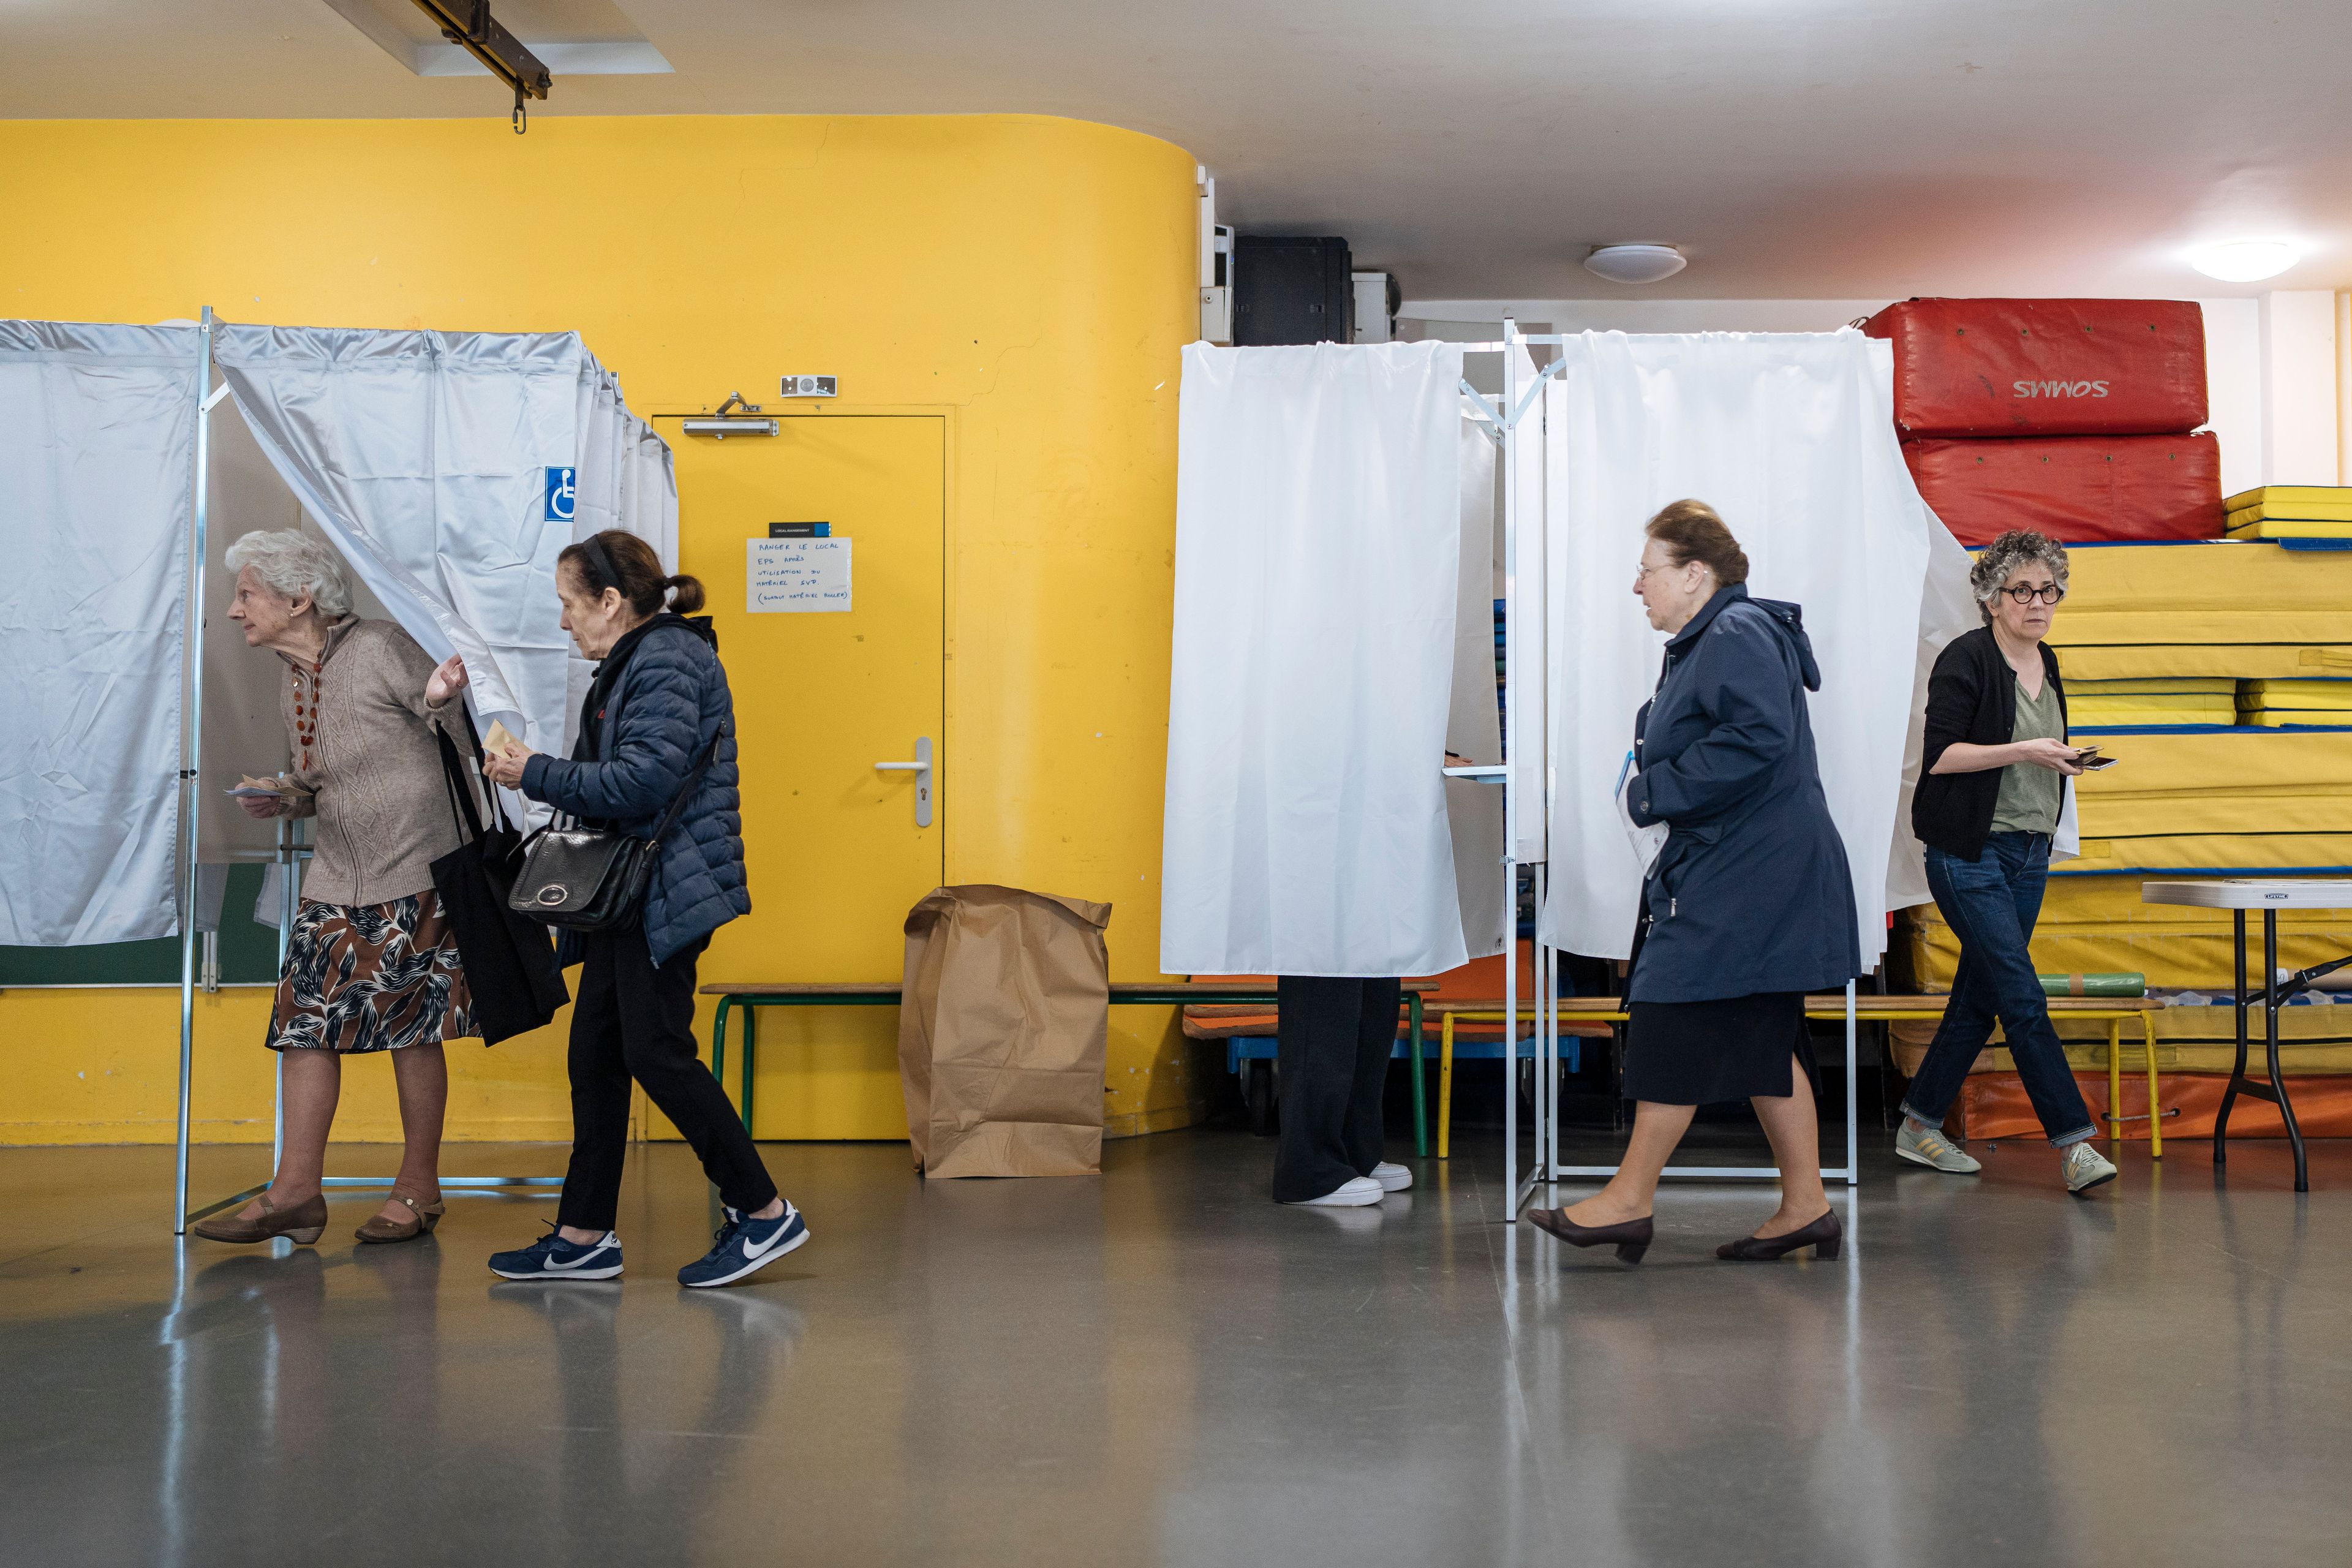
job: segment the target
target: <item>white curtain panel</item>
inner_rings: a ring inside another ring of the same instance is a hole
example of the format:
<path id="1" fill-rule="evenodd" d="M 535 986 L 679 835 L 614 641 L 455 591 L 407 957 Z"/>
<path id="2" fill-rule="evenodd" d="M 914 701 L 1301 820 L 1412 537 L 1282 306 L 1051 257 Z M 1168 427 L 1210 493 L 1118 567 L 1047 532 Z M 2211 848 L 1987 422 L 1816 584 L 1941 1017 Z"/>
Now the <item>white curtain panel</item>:
<path id="1" fill-rule="evenodd" d="M 1866 965 L 1884 952 L 1897 821 L 1908 817 L 1903 774 L 1919 668 L 1922 596 L 1936 522 L 1913 487 L 1893 429 L 1890 348 L 1851 329 L 1826 334 L 1584 335 L 1564 346 L 1568 362 L 1546 411 L 1560 461 L 1549 473 L 1550 624 L 1565 678 L 1554 688 L 1552 860 L 1542 924 L 1548 939 L 1570 952 L 1620 959 L 1629 953 L 1642 873 L 1614 809 L 1614 786 L 1632 742 L 1634 712 L 1655 687 L 1665 635 L 1652 631 L 1632 590 L 1646 520 L 1672 500 L 1699 498 L 1717 509 L 1750 559 L 1752 595 L 1800 603 L 1823 677 L 1810 708 L 1824 787 L 1853 873 L 1862 955 Z"/>
<path id="2" fill-rule="evenodd" d="M 1460 423 L 1461 542 L 1446 749 L 1474 763 L 1491 766 L 1502 761 L 1495 668 L 1494 581 L 1497 450 L 1483 426 L 1465 417 Z M 1472 959 L 1503 952 L 1508 923 L 1501 856 L 1504 832 L 1503 791 L 1485 781 L 1447 779 L 1444 789 L 1465 950 Z"/>
<path id="3" fill-rule="evenodd" d="M 188 328 L 0 321 L 0 626 L 11 668 L 0 689 L 0 944 L 56 946 L 158 938 L 176 933 L 177 777 L 182 719 L 183 646 L 197 334 Z"/>
<path id="4" fill-rule="evenodd" d="M 1514 602 L 1507 672 L 1512 695 L 1508 753 L 1517 812 L 1513 832 L 1513 859 L 1534 864 L 1548 858 L 1549 831 L 1543 809 L 1549 718 L 1547 689 L 1553 665 L 1548 653 L 1546 492 L 1547 489 L 1546 411 L 1539 400 L 1528 407 L 1515 431 L 1512 462 L 1504 481 L 1516 498 L 1516 525 L 1510 543 L 1510 595 Z M 1509 350 L 1517 373 L 1505 386 L 1517 385 L 1518 400 L 1537 394 L 1536 366 L 1526 348 Z"/>
<path id="5" fill-rule="evenodd" d="M 565 751 L 570 726 L 572 641 L 561 628 L 554 581 L 556 555 L 575 539 L 581 479 L 596 489 L 595 517 L 616 517 L 619 394 L 574 333 L 503 334 L 223 325 L 215 354 L 238 406 L 281 476 L 395 618 L 436 658 L 462 653 L 475 682 L 474 707 L 484 719 L 499 718 L 539 751 Z M 549 469 L 573 469 L 572 492 L 550 501 Z"/>
<path id="6" fill-rule="evenodd" d="M 1459 346 L 1429 342 L 1244 349 L 1188 345 L 1181 371 L 1172 668 L 1164 836 L 1161 967 L 1165 973 L 1398 976 L 1446 971 L 1467 958 L 1440 764 L 1448 730 L 1461 545 Z"/>

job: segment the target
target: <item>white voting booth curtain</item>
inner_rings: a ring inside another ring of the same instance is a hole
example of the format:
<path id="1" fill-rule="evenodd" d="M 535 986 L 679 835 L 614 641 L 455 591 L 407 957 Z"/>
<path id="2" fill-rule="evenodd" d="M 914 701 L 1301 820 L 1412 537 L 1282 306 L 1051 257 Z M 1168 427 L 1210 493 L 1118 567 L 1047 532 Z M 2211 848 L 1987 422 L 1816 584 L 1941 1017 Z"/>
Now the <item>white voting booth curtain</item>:
<path id="1" fill-rule="evenodd" d="M 1544 936 L 1560 948 L 1601 958 L 1628 955 L 1642 874 L 1614 807 L 1614 787 L 1632 742 L 1634 713 L 1656 685 L 1665 636 L 1650 629 L 1632 589 L 1646 521 L 1664 504 L 1687 496 L 1716 507 L 1749 557 L 1751 595 L 1800 603 L 1824 679 L 1810 708 L 1824 788 L 1852 866 L 1864 963 L 1885 952 L 1886 910 L 1919 900 L 1889 884 L 1899 821 L 1908 845 L 1906 743 L 1916 746 L 1923 597 L 1936 522 L 1913 487 L 1893 429 L 1890 348 L 1851 329 L 1830 334 L 1584 335 L 1563 345 L 1567 364 L 1547 394 L 1550 637 L 1561 679 L 1554 684 L 1551 740 L 1556 785 Z"/>
<path id="2" fill-rule="evenodd" d="M 677 504 L 667 449 L 622 403 L 617 384 L 572 333 L 504 334 L 222 325 L 215 355 L 238 407 L 278 473 L 389 611 L 436 658 L 457 651 L 467 659 L 478 713 L 501 719 L 536 750 L 564 752 L 585 671 L 560 625 L 553 571 L 561 549 L 601 527 L 622 527 L 646 538 L 675 571 Z"/>
<path id="3" fill-rule="evenodd" d="M 1226 349 L 1196 343 L 1184 350 L 1181 398 L 1174 631 L 1164 841 L 1161 967 L 1167 973 L 1404 976 L 1453 969 L 1468 958 L 1441 765 L 1448 733 L 1465 544 L 1459 347 L 1437 343 Z M 1491 670 L 1491 630 L 1480 655 Z"/>
<path id="4" fill-rule="evenodd" d="M 1475 764 L 1492 766 L 1504 761 L 1495 675 L 1496 653 L 1493 605 L 1496 567 L 1496 448 L 1481 426 L 1465 418 L 1459 425 L 1462 549 L 1459 568 L 1446 750 Z M 1444 787 L 1465 944 L 1470 957 L 1502 952 L 1509 914 L 1500 851 L 1505 824 L 1503 792 L 1491 783 L 1449 777 Z"/>
<path id="5" fill-rule="evenodd" d="M 69 945 L 157 938 L 176 931 L 175 879 L 183 640 L 196 356 L 195 334 L 184 329 L 0 320 L 0 626 L 10 669 L 0 693 L 0 944 Z"/>
<path id="6" fill-rule="evenodd" d="M 16 676 L 0 695 L 0 943 L 57 945 L 136 940 L 176 933 L 183 673 L 200 335 L 196 327 L 0 321 L 0 546 L 13 568 L 0 583 L 0 619 Z M 475 705 L 544 751 L 567 751 L 586 668 L 561 627 L 552 569 L 561 548 L 605 526 L 638 533 L 675 570 L 678 503 L 668 447 L 624 405 L 618 384 L 571 333 L 500 335 L 215 325 L 215 360 L 261 457 L 391 616 L 437 657 L 463 651 L 475 681 Z M 211 410 L 210 557 L 248 528 L 295 525 L 244 464 L 236 416 L 225 403 Z M 228 765 L 209 734 L 197 737 L 201 790 L 233 765 L 268 768 L 261 755 Z M 218 833 L 197 837 L 200 860 L 236 853 Z M 233 589 L 218 571 L 205 587 L 215 613 Z M 244 678 L 275 682 L 275 666 L 246 660 Z M 207 689 L 234 665 L 206 657 Z M 241 704 L 274 716 L 274 697 Z"/>

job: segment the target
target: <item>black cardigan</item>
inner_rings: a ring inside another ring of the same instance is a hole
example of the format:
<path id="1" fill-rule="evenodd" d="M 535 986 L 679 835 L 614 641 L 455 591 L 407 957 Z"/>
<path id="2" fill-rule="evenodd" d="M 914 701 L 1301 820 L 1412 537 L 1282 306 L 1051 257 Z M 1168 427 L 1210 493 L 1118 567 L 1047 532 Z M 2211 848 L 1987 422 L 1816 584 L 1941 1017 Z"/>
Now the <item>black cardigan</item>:
<path id="1" fill-rule="evenodd" d="M 1925 723 L 1925 750 L 1912 808 L 1913 831 L 1925 844 L 1970 861 L 1981 855 L 1996 809 L 2002 768 L 1939 775 L 1930 772 L 1950 744 L 2003 745 L 2013 740 L 2016 678 L 1988 625 L 1957 637 L 1940 652 L 1930 676 Z M 2066 699 L 2055 653 L 2045 644 L 2041 647 L 2045 679 L 2058 691 L 2063 728 L 2066 723 Z"/>

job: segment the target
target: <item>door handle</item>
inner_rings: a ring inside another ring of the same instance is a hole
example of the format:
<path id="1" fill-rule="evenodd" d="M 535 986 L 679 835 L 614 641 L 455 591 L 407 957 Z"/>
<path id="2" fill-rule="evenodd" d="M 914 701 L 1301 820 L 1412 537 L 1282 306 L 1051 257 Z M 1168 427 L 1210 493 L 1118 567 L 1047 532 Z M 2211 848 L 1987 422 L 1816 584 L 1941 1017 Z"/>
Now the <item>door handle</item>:
<path id="1" fill-rule="evenodd" d="M 910 772 L 916 774 L 916 826 L 929 827 L 932 821 L 933 754 L 930 737 L 918 738 L 915 746 L 915 760 L 883 762 L 873 764 L 877 772 Z"/>

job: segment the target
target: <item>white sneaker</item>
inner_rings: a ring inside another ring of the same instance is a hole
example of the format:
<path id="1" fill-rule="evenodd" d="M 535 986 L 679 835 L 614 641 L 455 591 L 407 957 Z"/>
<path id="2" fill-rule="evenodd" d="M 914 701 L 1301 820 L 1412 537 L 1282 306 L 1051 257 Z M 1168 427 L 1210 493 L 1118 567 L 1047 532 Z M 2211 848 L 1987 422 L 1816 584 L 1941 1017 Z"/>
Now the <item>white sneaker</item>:
<path id="1" fill-rule="evenodd" d="M 1377 1204 L 1384 1194 L 1381 1183 L 1370 1178 L 1359 1176 L 1351 1178 L 1336 1190 L 1322 1196 L 1301 1201 L 1297 1206 L 1343 1207 L 1358 1207 Z"/>
<path id="2" fill-rule="evenodd" d="M 2117 1176 L 2117 1167 L 2092 1147 L 2090 1141 L 2084 1140 L 2068 1146 L 2064 1154 L 2063 1168 L 2068 1192 L 2078 1195 Z"/>
<path id="3" fill-rule="evenodd" d="M 1395 1193 L 1410 1188 L 1413 1182 L 1412 1173 L 1408 1168 L 1395 1163 L 1379 1162 L 1370 1174 L 1370 1179 L 1377 1182 L 1385 1193 Z"/>
<path id="4" fill-rule="evenodd" d="M 1918 1128 L 1906 1116 L 1897 1133 L 1896 1152 L 1903 1159 L 1940 1171 L 1955 1173 L 1974 1173 L 1981 1171 L 1981 1163 L 1951 1142 L 1938 1128 Z"/>

